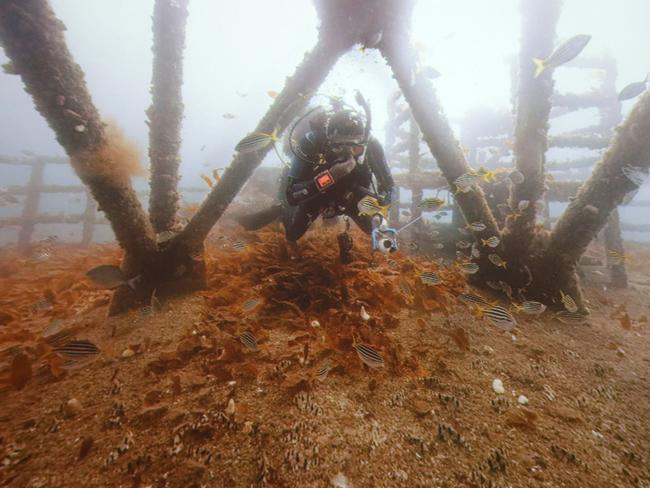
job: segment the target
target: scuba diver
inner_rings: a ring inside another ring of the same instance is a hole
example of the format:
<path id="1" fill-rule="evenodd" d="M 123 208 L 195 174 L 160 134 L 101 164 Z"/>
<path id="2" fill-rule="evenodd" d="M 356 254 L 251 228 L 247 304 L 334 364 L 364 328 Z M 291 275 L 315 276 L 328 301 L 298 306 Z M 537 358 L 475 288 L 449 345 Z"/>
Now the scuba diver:
<path id="1" fill-rule="evenodd" d="M 281 216 L 289 249 L 293 254 L 298 255 L 297 242 L 318 217 L 331 218 L 341 215 L 350 217 L 365 233 L 370 234 L 373 228 L 373 212 L 360 212 L 358 204 L 365 197 L 373 197 L 379 207 L 385 207 L 391 203 L 394 184 L 381 144 L 370 133 L 370 111 L 363 97 L 358 92 L 357 100 L 366 112 L 365 121 L 362 114 L 352 108 L 336 102 L 331 110 L 318 107 L 309 112 L 295 124 L 289 136 L 289 146 L 293 153 L 292 163 L 281 188 L 280 203 L 260 212 L 238 218 L 239 223 L 248 230 L 257 230 Z M 352 244 L 350 236 L 346 232 L 339 235 L 340 256 L 344 262 Z M 294 146 L 294 132 L 299 123 L 310 114 L 309 127 Z"/>

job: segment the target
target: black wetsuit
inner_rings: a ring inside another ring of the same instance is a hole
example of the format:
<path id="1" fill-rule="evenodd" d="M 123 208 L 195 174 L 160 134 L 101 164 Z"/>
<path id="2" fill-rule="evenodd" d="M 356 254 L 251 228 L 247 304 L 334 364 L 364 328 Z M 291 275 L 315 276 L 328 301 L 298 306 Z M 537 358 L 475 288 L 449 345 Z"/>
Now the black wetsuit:
<path id="1" fill-rule="evenodd" d="M 282 217 L 287 239 L 296 242 L 306 231 L 312 222 L 321 214 L 328 218 L 337 215 L 349 215 L 366 234 L 371 232 L 371 217 L 359 215 L 357 204 L 365 196 L 369 194 L 379 198 L 381 205 L 390 204 L 394 183 L 381 145 L 374 137 L 370 136 L 365 153 L 362 157 L 355 157 L 357 163 L 353 170 L 324 189 L 319 190 L 314 178 L 346 158 L 329 150 L 317 132 L 308 132 L 299 143 L 288 174 L 285 196 L 287 205 Z"/>

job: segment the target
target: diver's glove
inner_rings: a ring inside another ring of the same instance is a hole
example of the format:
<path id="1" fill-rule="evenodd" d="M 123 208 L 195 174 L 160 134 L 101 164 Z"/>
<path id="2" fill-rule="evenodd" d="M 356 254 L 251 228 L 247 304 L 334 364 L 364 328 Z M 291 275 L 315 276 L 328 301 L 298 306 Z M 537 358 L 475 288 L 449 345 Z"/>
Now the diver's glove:
<path id="1" fill-rule="evenodd" d="M 378 193 L 377 198 L 378 203 L 382 206 L 386 206 L 391 204 L 393 200 L 393 196 L 394 190 L 389 190 L 391 191 L 382 191 Z"/>
<path id="2" fill-rule="evenodd" d="M 333 165 L 329 170 L 335 182 L 352 172 L 356 166 L 356 160 L 352 157 L 347 160 L 343 162 Z"/>

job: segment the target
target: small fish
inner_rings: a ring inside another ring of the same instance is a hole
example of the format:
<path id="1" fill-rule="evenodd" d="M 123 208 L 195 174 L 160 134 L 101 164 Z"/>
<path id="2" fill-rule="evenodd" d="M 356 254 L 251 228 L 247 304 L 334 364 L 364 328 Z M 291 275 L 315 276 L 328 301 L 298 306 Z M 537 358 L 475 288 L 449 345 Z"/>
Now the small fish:
<path id="1" fill-rule="evenodd" d="M 537 200 L 534 205 L 536 213 L 541 214 L 544 210 L 546 206 L 544 201 L 542 200 Z"/>
<path id="2" fill-rule="evenodd" d="M 267 90 L 267 95 L 273 99 L 274 99 L 278 96 L 278 92 L 277 91 L 269 90 L 268 92 Z"/>
<path id="3" fill-rule="evenodd" d="M 392 259 L 388 259 L 387 262 L 388 266 L 395 269 L 398 268 L 399 268 L 399 263 L 396 261 Z"/>
<path id="4" fill-rule="evenodd" d="M 466 305 L 473 307 L 477 305 L 485 307 L 490 307 L 492 304 L 486 300 L 486 299 L 479 295 L 473 294 L 461 294 L 456 298 L 460 301 Z"/>
<path id="5" fill-rule="evenodd" d="M 33 312 L 36 312 L 46 310 L 50 310 L 53 305 L 47 298 L 43 297 L 33 304 L 31 308 Z"/>
<path id="6" fill-rule="evenodd" d="M 436 230 L 432 230 L 429 234 L 429 236 L 434 238 L 439 236 L 440 235 L 440 231 Z"/>
<path id="7" fill-rule="evenodd" d="M 38 250 L 32 254 L 32 260 L 36 262 L 43 262 L 47 261 L 50 257 L 50 252 L 43 250 Z"/>
<path id="8" fill-rule="evenodd" d="M 173 238 L 177 233 L 173 231 L 167 230 L 158 233 L 156 239 L 156 240 L 159 244 L 167 241 Z"/>
<path id="9" fill-rule="evenodd" d="M 499 255 L 495 254 L 489 254 L 488 256 L 488 260 L 493 264 L 498 267 L 501 267 L 505 269 L 507 268 L 507 262 L 502 259 Z"/>
<path id="10" fill-rule="evenodd" d="M 380 205 L 377 199 L 369 195 L 365 195 L 357 204 L 357 207 L 359 211 L 359 215 L 373 216 L 378 213 L 380 213 L 386 217 L 388 210 L 389 206 L 384 206 Z"/>
<path id="11" fill-rule="evenodd" d="M 422 282 L 423 283 L 427 285 L 438 285 L 442 283 L 443 281 L 437 273 L 430 271 L 425 271 L 420 274 L 420 278 Z"/>
<path id="12" fill-rule="evenodd" d="M 584 48 L 591 39 L 591 35 L 576 35 L 555 48 L 551 54 L 546 59 L 532 58 L 536 68 L 534 75 L 534 78 L 538 78 L 547 68 L 555 68 L 575 58 Z"/>
<path id="13" fill-rule="evenodd" d="M 526 301 L 520 304 L 512 304 L 517 312 L 522 312 L 529 315 L 537 315 L 543 313 L 547 307 L 543 303 L 536 301 Z"/>
<path id="14" fill-rule="evenodd" d="M 502 291 L 511 299 L 512 299 L 512 287 L 507 283 L 503 281 L 498 282 L 500 286 Z"/>
<path id="15" fill-rule="evenodd" d="M 411 212 L 407 209 L 403 209 L 405 210 L 402 210 L 402 214 L 407 217 L 410 217 L 411 216 Z"/>
<path id="16" fill-rule="evenodd" d="M 476 171 L 476 175 L 478 175 L 483 181 L 488 183 L 495 182 L 497 177 L 497 173 L 495 171 L 484 169 L 486 168 L 481 167 Z"/>
<path id="17" fill-rule="evenodd" d="M 241 97 L 245 97 L 249 95 L 248 94 L 243 92 L 237 91 L 236 90 L 236 94 Z"/>
<path id="18" fill-rule="evenodd" d="M 259 305 L 259 300 L 255 298 L 250 298 L 248 299 L 242 303 L 241 308 L 243 311 L 247 312 L 252 310 L 257 307 L 258 303 Z"/>
<path id="19" fill-rule="evenodd" d="M 241 252 L 246 251 L 247 247 L 245 243 L 239 240 L 236 240 L 231 243 L 230 247 L 237 252 Z"/>
<path id="20" fill-rule="evenodd" d="M 636 82 L 629 84 L 622 89 L 618 96 L 618 100 L 621 101 L 630 99 L 634 98 L 644 92 L 646 89 L 650 74 L 642 81 Z"/>
<path id="21" fill-rule="evenodd" d="M 146 316 L 154 315 L 162 310 L 162 305 L 156 294 L 156 289 L 154 289 L 150 298 L 149 305 L 145 306 L 140 311 L 141 315 Z"/>
<path id="22" fill-rule="evenodd" d="M 257 132 L 250 134 L 239 141 L 235 148 L 235 150 L 242 153 L 258 151 L 279 140 L 277 133 L 277 129 L 274 129 L 272 133 L 265 133 Z"/>
<path id="23" fill-rule="evenodd" d="M 206 149 L 206 145 L 202 145 L 201 149 L 199 150 L 202 152 Z"/>
<path id="24" fill-rule="evenodd" d="M 519 171 L 515 170 L 508 174 L 507 178 L 514 184 L 520 184 L 524 182 L 525 178 L 523 174 Z"/>
<path id="25" fill-rule="evenodd" d="M 522 200 L 518 202 L 518 211 L 521 212 L 525 211 L 529 206 L 530 205 L 530 201 L 528 200 Z"/>
<path id="26" fill-rule="evenodd" d="M 648 174 L 647 169 L 629 165 L 625 165 L 622 169 L 623 174 L 633 183 L 639 188 L 644 182 Z"/>
<path id="27" fill-rule="evenodd" d="M 478 184 L 481 178 L 475 173 L 469 172 L 462 175 L 455 179 L 453 183 L 460 192 L 465 193 L 470 190 L 476 185 Z"/>
<path id="28" fill-rule="evenodd" d="M 419 245 L 417 242 L 413 241 L 413 242 L 408 243 L 408 247 L 410 250 L 415 252 L 419 250 Z"/>
<path id="29" fill-rule="evenodd" d="M 89 270 L 85 275 L 95 284 L 104 289 L 114 289 L 126 285 L 135 290 L 135 283 L 141 276 L 141 274 L 131 279 L 127 279 L 123 272 L 118 266 L 110 265 L 102 265 Z"/>
<path id="30" fill-rule="evenodd" d="M 613 266 L 614 265 L 623 265 L 630 260 L 629 256 L 626 255 L 615 250 L 609 249 L 607 252 L 608 257 L 611 258 Z"/>
<path id="31" fill-rule="evenodd" d="M 479 271 L 479 265 L 475 263 L 471 262 L 466 262 L 468 263 L 462 263 L 458 265 L 459 269 L 463 272 L 467 274 L 474 274 Z"/>
<path id="32" fill-rule="evenodd" d="M 250 349 L 255 350 L 257 349 L 257 341 L 255 337 L 252 332 L 248 331 L 244 331 L 239 337 L 239 341 L 240 340 L 242 344 Z"/>
<path id="33" fill-rule="evenodd" d="M 501 204 L 497 204 L 497 208 L 503 218 L 507 216 L 511 213 L 509 205 L 505 203 L 499 203 Z"/>
<path id="34" fill-rule="evenodd" d="M 405 280 L 401 280 L 398 284 L 399 287 L 402 294 L 408 296 L 406 297 L 411 297 L 412 295 L 412 291 L 409 285 L 408 284 Z"/>
<path id="35" fill-rule="evenodd" d="M 479 318 L 483 317 L 498 328 L 507 331 L 511 331 L 517 324 L 516 320 L 512 314 L 505 308 L 499 305 L 496 305 L 486 309 L 476 306 Z"/>
<path id="36" fill-rule="evenodd" d="M 588 314 L 584 314 L 580 313 L 572 312 L 566 310 L 555 313 L 555 318 L 565 324 L 570 324 L 568 325 L 577 324 L 582 324 L 588 321 Z"/>
<path id="37" fill-rule="evenodd" d="M 209 187 L 209 188 L 213 188 L 213 183 L 211 179 L 206 175 L 204 174 L 200 174 L 201 179 L 203 179 Z"/>
<path id="38" fill-rule="evenodd" d="M 469 242 L 463 241 L 457 241 L 456 243 L 456 247 L 458 247 L 460 249 L 466 249 L 472 246 L 471 245 Z"/>
<path id="39" fill-rule="evenodd" d="M 221 115 L 225 119 L 234 119 L 236 116 L 233 114 L 228 112 Z"/>
<path id="40" fill-rule="evenodd" d="M 445 200 L 437 197 L 429 197 L 431 198 L 426 198 L 421 201 L 417 206 L 427 210 L 434 210 L 440 207 L 445 204 Z"/>
<path id="41" fill-rule="evenodd" d="M 576 313 L 578 311 L 578 307 L 573 298 L 569 295 L 565 294 L 560 289 L 561 300 L 566 310 L 572 313 Z"/>
<path id="42" fill-rule="evenodd" d="M 317 370 L 316 377 L 319 381 L 323 381 L 327 378 L 328 374 L 332 369 L 332 367 L 331 363 L 327 362 L 326 362 Z"/>
<path id="43" fill-rule="evenodd" d="M 480 256 L 480 250 L 475 241 L 472 245 L 471 252 L 471 256 L 474 258 L 479 258 Z"/>
<path id="44" fill-rule="evenodd" d="M 444 244 L 439 242 L 438 243 L 434 243 L 433 242 L 432 247 L 437 250 L 442 250 L 444 248 Z"/>
<path id="45" fill-rule="evenodd" d="M 481 242 L 483 246 L 487 246 L 491 248 L 496 248 L 500 243 L 500 238 L 496 236 L 492 236 L 487 239 L 481 239 Z"/>
<path id="46" fill-rule="evenodd" d="M 475 223 L 468 224 L 467 227 L 470 230 L 476 232 L 481 232 L 485 230 L 487 228 L 485 224 L 481 222 L 473 222 Z"/>
<path id="47" fill-rule="evenodd" d="M 221 169 L 222 168 L 217 168 L 212 171 L 213 180 L 214 179 L 217 184 L 221 179 L 221 175 L 219 173 Z"/>
<path id="48" fill-rule="evenodd" d="M 75 340 L 67 342 L 61 346 L 54 347 L 53 351 L 65 358 L 75 360 L 99 353 L 99 348 L 93 343 L 85 339 L 83 340 Z"/>
<path id="49" fill-rule="evenodd" d="M 490 281 L 486 281 L 486 284 L 492 289 L 497 291 L 501 291 L 502 288 L 501 283 L 501 282 Z"/>
<path id="50" fill-rule="evenodd" d="M 465 228 L 458 228 L 459 233 L 465 236 L 469 236 L 471 235 L 471 231 L 469 229 Z"/>
<path id="51" fill-rule="evenodd" d="M 356 350 L 361 361 L 368 366 L 372 368 L 378 368 L 384 366 L 384 361 L 380 353 L 370 346 L 363 344 L 355 344 L 354 346 Z"/>

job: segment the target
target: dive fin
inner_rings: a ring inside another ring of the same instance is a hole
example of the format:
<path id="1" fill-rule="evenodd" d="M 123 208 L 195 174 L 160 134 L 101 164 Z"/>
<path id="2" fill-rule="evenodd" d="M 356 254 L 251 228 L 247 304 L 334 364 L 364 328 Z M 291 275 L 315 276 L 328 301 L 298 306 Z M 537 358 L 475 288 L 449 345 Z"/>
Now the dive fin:
<path id="1" fill-rule="evenodd" d="M 255 213 L 241 216 L 235 220 L 245 229 L 251 231 L 260 229 L 274 221 L 281 215 L 283 208 L 282 204 L 278 203 L 268 208 Z"/>
<path id="2" fill-rule="evenodd" d="M 545 69 L 546 67 L 544 60 L 537 58 L 533 58 L 533 61 L 535 65 L 536 69 L 534 74 L 534 78 L 538 78 Z"/>

